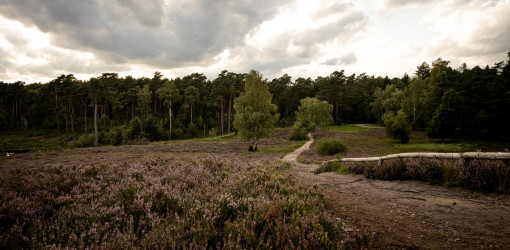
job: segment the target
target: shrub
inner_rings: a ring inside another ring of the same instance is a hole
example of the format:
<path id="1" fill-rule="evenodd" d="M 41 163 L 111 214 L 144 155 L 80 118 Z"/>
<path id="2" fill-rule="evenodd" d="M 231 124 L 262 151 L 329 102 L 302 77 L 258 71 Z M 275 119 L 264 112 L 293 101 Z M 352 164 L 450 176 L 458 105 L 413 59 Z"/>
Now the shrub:
<path id="1" fill-rule="evenodd" d="M 348 166 L 348 167 L 352 173 L 357 174 L 363 174 L 365 170 L 365 167 L 363 163 L 357 163 L 356 161 L 356 163 L 349 165 Z"/>
<path id="2" fill-rule="evenodd" d="M 193 138 L 197 137 L 199 133 L 199 131 L 195 124 L 191 123 L 188 127 L 187 129 L 187 133 L 188 137 Z"/>
<path id="3" fill-rule="evenodd" d="M 360 248 L 361 241 L 356 241 L 358 232 L 349 233 L 342 229 L 342 224 L 331 214 L 325 210 L 321 198 L 315 191 L 297 186 L 290 179 L 281 177 L 266 162 L 240 161 L 232 157 L 191 154 L 183 157 L 135 159 L 131 158 L 117 162 L 101 155 L 102 162 L 92 161 L 88 164 L 68 161 L 62 164 L 18 166 L 14 172 L 11 168 L 0 168 L 0 202 L 1 206 L 0 229 L 0 249 L 41 248 L 136 248 L 148 249 L 161 248 L 199 248 L 257 249 L 266 248 L 289 249 L 300 248 L 311 249 Z"/>
<path id="4" fill-rule="evenodd" d="M 184 137 L 184 133 L 182 129 L 181 128 L 177 128 L 172 130 L 171 138 L 174 139 L 183 139 Z"/>
<path id="5" fill-rule="evenodd" d="M 149 140 L 154 141 L 160 140 L 162 136 L 162 133 L 160 128 L 157 124 L 156 119 L 151 115 L 146 119 L 142 122 L 143 128 L 144 136 L 148 138 Z"/>
<path id="6" fill-rule="evenodd" d="M 345 152 L 347 149 L 346 145 L 345 145 L 341 139 L 329 138 L 331 139 L 320 139 L 316 141 L 316 150 L 319 154 L 326 155 L 333 155 L 338 153 Z"/>
<path id="7" fill-rule="evenodd" d="M 506 191 L 510 190 L 510 166 L 501 161 L 485 160 L 466 160 L 463 168 L 460 169 L 459 174 L 459 179 L 463 186 L 477 190 L 488 191 L 506 192 Z"/>
<path id="8" fill-rule="evenodd" d="M 78 147 L 90 147 L 94 146 L 94 136 L 92 132 L 91 134 L 87 134 L 87 140 L 85 140 L 85 135 L 81 135 L 78 139 L 78 141 L 75 145 Z"/>
<path id="9" fill-rule="evenodd" d="M 117 146 L 121 144 L 122 144 L 123 140 L 123 134 L 122 136 L 123 131 L 121 127 L 116 127 L 114 128 L 109 130 L 108 133 L 104 136 L 106 136 L 105 141 L 111 144 L 112 145 Z"/>
<path id="10" fill-rule="evenodd" d="M 130 121 L 128 128 L 126 132 L 126 138 L 130 140 L 140 139 L 139 138 L 141 134 L 142 128 L 142 126 L 141 121 L 137 116 Z"/>
<path id="11" fill-rule="evenodd" d="M 380 166 L 374 168 L 374 172 L 373 175 L 375 179 L 388 180 L 402 180 L 406 179 L 406 174 L 407 170 L 406 165 L 403 160 L 399 159 L 397 160 L 390 160 L 386 162 Z"/>
<path id="12" fill-rule="evenodd" d="M 308 138 L 306 128 L 298 126 L 294 126 L 291 131 L 291 136 L 290 134 L 289 140 L 294 141 L 308 140 Z"/>
<path id="13" fill-rule="evenodd" d="M 386 113 L 383 117 L 385 128 L 386 135 L 391 138 L 396 139 L 400 139 L 401 143 L 405 143 L 409 142 L 409 137 L 412 130 L 411 126 L 407 120 L 406 115 L 401 109 L 396 116 L 391 112 Z"/>

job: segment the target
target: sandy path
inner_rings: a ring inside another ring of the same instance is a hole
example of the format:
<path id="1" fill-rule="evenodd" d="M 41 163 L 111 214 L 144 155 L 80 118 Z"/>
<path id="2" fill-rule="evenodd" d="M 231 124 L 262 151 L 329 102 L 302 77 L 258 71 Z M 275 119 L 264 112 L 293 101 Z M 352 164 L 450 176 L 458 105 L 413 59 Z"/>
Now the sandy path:
<path id="1" fill-rule="evenodd" d="M 292 168 L 285 173 L 302 185 L 318 188 L 328 202 L 327 207 L 348 224 L 363 228 L 367 232 L 373 235 L 370 247 L 377 248 L 408 248 L 431 249 L 510 249 L 510 195 L 476 193 L 465 189 L 439 187 L 416 181 L 389 181 L 369 180 L 360 175 L 341 175 L 334 173 L 324 173 L 316 175 L 311 172 L 318 166 L 299 163 L 295 160 L 298 155 L 309 147 L 312 139 L 300 148 L 281 159 L 292 164 Z"/>

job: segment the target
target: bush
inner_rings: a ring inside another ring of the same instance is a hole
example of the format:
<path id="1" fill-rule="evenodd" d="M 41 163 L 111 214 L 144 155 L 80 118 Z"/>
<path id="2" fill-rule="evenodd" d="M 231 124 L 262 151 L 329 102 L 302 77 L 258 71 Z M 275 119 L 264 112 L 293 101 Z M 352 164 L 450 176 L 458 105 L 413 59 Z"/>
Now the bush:
<path id="1" fill-rule="evenodd" d="M 106 141 L 112 145 L 116 146 L 121 145 L 123 141 L 123 137 L 122 133 L 123 131 L 121 127 L 116 127 L 114 128 L 109 130 L 109 131 L 106 135 Z"/>
<path id="2" fill-rule="evenodd" d="M 407 168 L 405 162 L 404 164 L 403 160 L 399 159 L 400 160 L 393 160 L 386 162 L 380 166 L 379 166 L 375 168 L 374 167 L 373 178 L 377 179 L 386 180 L 402 180 L 406 179 Z"/>
<path id="3" fill-rule="evenodd" d="M 180 128 L 175 128 L 177 129 L 172 129 L 172 131 L 171 138 L 174 139 L 183 139 L 184 137 L 184 133 L 182 129 Z"/>
<path id="4" fill-rule="evenodd" d="M 510 162 L 506 161 L 490 160 L 466 160 L 460 164 L 457 160 L 453 161 L 433 159 L 405 160 L 389 160 L 384 162 L 381 167 L 376 165 L 367 163 L 363 164 L 357 163 L 348 165 L 349 170 L 356 174 L 364 174 L 366 178 L 380 179 L 385 180 L 404 180 L 409 179 L 425 181 L 433 185 L 454 186 L 460 186 L 471 189 L 481 191 L 506 193 L 510 191 Z"/>
<path id="5" fill-rule="evenodd" d="M 338 139 L 333 138 L 329 139 L 320 139 L 316 141 L 316 150 L 319 154 L 324 155 L 333 155 L 338 153 L 345 152 L 347 149 L 346 145 L 345 145 L 341 139 Z"/>
<path id="6" fill-rule="evenodd" d="M 383 117 L 385 128 L 386 135 L 391 138 L 396 139 L 400 139 L 401 143 L 405 143 L 409 142 L 409 137 L 412 130 L 411 126 L 407 120 L 406 115 L 401 109 L 396 116 L 391 112 L 386 113 Z"/>
<path id="7" fill-rule="evenodd" d="M 78 147 L 90 147 L 94 146 L 94 135 L 93 133 L 89 133 L 88 135 L 87 133 L 87 139 L 85 142 L 85 135 L 81 135 L 78 139 L 78 141 L 75 145 Z"/>
<path id="8" fill-rule="evenodd" d="M 143 128 L 144 136 L 148 138 L 149 140 L 154 141 L 160 140 L 162 136 L 162 133 L 160 128 L 157 124 L 156 120 L 151 114 L 148 118 L 143 121 Z"/>
<path id="9" fill-rule="evenodd" d="M 130 140 L 140 139 L 139 138 L 140 134 L 141 136 L 142 127 L 141 120 L 137 117 L 136 117 L 130 121 L 128 128 L 126 132 L 126 138 Z"/>
<path id="10" fill-rule="evenodd" d="M 485 160 L 466 160 L 463 168 L 460 169 L 459 175 L 459 179 L 463 186 L 469 188 L 477 190 L 487 191 L 506 192 L 510 190 L 510 168 L 509 164 L 501 161 Z"/>
<path id="11" fill-rule="evenodd" d="M 289 136 L 289 140 L 293 141 L 297 141 L 308 140 L 308 138 L 306 128 L 296 126 L 292 128 L 290 138 Z"/>
<path id="12" fill-rule="evenodd" d="M 198 136 L 199 132 L 199 131 L 195 124 L 191 123 L 188 127 L 187 130 L 187 134 L 189 138 L 194 138 Z"/>
<path id="13" fill-rule="evenodd" d="M 187 246 L 194 249 L 217 248 L 240 249 L 292 249 L 297 248 L 312 249 L 361 248 L 358 233 L 343 230 L 341 222 L 324 208 L 320 195 L 314 191 L 297 186 L 290 180 L 281 176 L 265 162 L 246 161 L 220 156 L 190 154 L 189 156 L 163 158 L 151 157 L 144 159 L 112 159 L 102 156 L 86 164 L 75 161 L 55 164 L 18 166 L 16 172 L 9 168 L 0 167 L 0 181 L 3 185 L 0 191 L 1 216 L 0 233 L 0 249 L 49 248 L 119 248 L 135 249 L 180 248 Z"/>

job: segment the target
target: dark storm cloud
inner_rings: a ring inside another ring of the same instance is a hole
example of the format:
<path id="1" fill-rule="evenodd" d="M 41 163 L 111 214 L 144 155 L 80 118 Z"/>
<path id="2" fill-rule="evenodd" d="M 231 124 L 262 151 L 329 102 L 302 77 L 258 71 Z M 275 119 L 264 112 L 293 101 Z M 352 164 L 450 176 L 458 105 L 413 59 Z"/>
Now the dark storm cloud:
<path id="1" fill-rule="evenodd" d="M 204 0 L 188 1 L 166 1 L 158 0 L 140 1 L 130 0 L 126 1 L 92 0 L 69 0 L 65 1 L 51 0 L 42 1 L 34 0 L 0 0 L 0 15 L 17 20 L 28 26 L 35 26 L 50 36 L 52 44 L 64 48 L 91 52 L 107 62 L 122 63 L 127 61 L 162 67 L 186 65 L 190 63 L 205 63 L 227 47 L 241 46 L 244 40 L 244 35 L 265 20 L 277 13 L 279 6 L 289 1 L 286 0 L 276 1 L 235 0 L 208 1 Z"/>
<path id="2" fill-rule="evenodd" d="M 350 52 L 341 56 L 340 58 L 332 58 L 327 60 L 322 63 L 324 65 L 333 66 L 337 65 L 342 66 L 346 66 L 354 64 L 357 62 L 357 58 L 355 53 L 354 52 Z"/>

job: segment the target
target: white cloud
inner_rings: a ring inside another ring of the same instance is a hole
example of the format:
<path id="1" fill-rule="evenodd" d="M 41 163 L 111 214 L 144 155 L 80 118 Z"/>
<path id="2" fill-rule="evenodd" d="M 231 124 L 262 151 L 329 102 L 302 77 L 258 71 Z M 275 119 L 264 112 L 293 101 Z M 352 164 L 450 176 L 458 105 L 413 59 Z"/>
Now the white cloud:
<path id="1" fill-rule="evenodd" d="M 236 72 L 246 72 L 251 69 L 260 70 L 268 79 L 287 73 L 295 77 L 314 77 L 345 68 L 346 74 L 366 72 L 377 75 L 402 76 L 405 72 L 412 74 L 421 62 L 434 60 L 439 57 L 452 61 L 452 67 L 466 61 L 468 65 L 489 64 L 504 60 L 510 47 L 510 0 L 444 0 L 370 0 L 350 1 L 320 0 L 316 1 L 298 0 L 261 1 L 249 0 L 240 1 L 228 0 L 207 1 L 153 0 L 146 1 L 94 0 L 45 1 L 27 0 L 8 1 L 0 0 L 0 80 L 7 81 L 23 80 L 28 82 L 49 80 L 59 75 L 72 73 L 84 79 L 106 72 L 117 72 L 121 75 L 150 76 L 158 70 L 168 77 L 181 76 L 195 72 L 205 73 L 209 78 L 213 78 L 224 69 Z"/>

